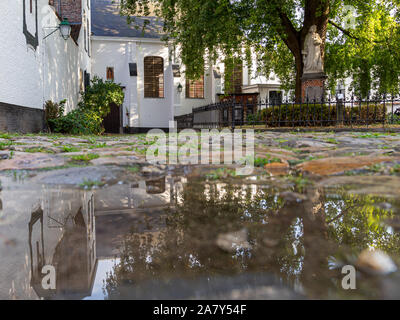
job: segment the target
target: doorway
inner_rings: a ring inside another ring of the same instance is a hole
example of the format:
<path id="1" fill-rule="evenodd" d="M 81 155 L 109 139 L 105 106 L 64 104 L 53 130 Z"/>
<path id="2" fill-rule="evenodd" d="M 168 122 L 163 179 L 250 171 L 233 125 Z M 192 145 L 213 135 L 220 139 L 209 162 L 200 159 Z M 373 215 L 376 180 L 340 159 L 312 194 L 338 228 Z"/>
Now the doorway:
<path id="1" fill-rule="evenodd" d="M 122 108 L 114 103 L 110 103 L 110 112 L 103 120 L 103 126 L 105 130 L 105 133 L 109 133 L 118 134 L 122 133 L 122 124 L 121 122 L 122 118 L 121 114 L 122 112 Z"/>

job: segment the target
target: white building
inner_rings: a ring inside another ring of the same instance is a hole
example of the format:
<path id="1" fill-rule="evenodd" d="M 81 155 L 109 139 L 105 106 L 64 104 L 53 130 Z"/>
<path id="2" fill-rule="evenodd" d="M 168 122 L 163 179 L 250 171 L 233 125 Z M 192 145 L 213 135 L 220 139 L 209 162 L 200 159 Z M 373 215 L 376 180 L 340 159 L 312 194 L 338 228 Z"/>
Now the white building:
<path id="1" fill-rule="evenodd" d="M 127 23 L 126 18 L 119 15 L 118 2 L 114 3 L 110 0 L 98 0 L 92 2 L 92 73 L 104 79 L 113 79 L 125 88 L 125 99 L 123 107 L 123 127 L 130 127 L 130 132 L 152 128 L 168 128 L 169 123 L 175 116 L 191 112 L 191 108 L 208 104 L 215 102 L 216 96 L 214 91 L 215 85 L 214 73 L 205 69 L 204 82 L 191 85 L 188 91 L 184 74 L 184 68 L 174 56 L 174 51 L 161 40 L 162 32 L 162 23 L 154 17 L 147 18 L 151 23 L 143 30 Z M 135 24 L 144 25 L 144 19 L 136 18 Z M 178 87 L 182 87 L 182 92 L 178 89 Z"/>
<path id="2" fill-rule="evenodd" d="M 67 99 L 66 110 L 70 110 L 76 106 L 79 98 L 79 93 L 83 86 L 85 74 L 90 75 L 90 0 L 1 0 L 0 5 L 0 19 L 2 27 L 0 35 L 0 131 L 17 131 L 30 132 L 43 130 L 43 106 L 47 100 L 58 101 Z M 67 41 L 60 36 L 60 32 L 56 29 L 60 23 L 61 17 L 68 18 L 72 26 L 72 35 Z"/>
<path id="3" fill-rule="evenodd" d="M 120 16 L 118 1 L 104 0 L 1 0 L 0 5 L 0 17 L 3 29 L 0 36 L 0 131 L 38 132 L 44 129 L 44 104 L 49 100 L 56 102 L 67 99 L 66 112 L 70 111 L 78 105 L 80 94 L 93 76 L 97 76 L 106 80 L 113 80 L 124 88 L 125 98 L 122 108 L 114 106 L 110 115 L 106 120 L 108 132 L 133 132 L 144 131 L 150 128 L 168 128 L 169 123 L 174 117 L 191 113 L 193 108 L 203 106 L 217 102 L 220 94 L 224 92 L 223 62 L 205 68 L 203 80 L 189 82 L 185 77 L 185 68 L 180 62 L 175 51 L 162 40 L 162 23 L 155 17 L 145 18 L 151 21 L 145 29 L 137 28 L 133 25 L 128 25 L 125 17 Z M 259 94 L 260 99 L 275 97 L 279 89 L 279 81 L 264 78 L 252 72 L 244 64 L 236 71 L 235 86 L 235 93 Z M 56 28 L 64 17 L 72 24 L 72 34 L 68 40 L 64 40 Z M 136 23 L 143 26 L 145 19 L 137 18 Z"/>

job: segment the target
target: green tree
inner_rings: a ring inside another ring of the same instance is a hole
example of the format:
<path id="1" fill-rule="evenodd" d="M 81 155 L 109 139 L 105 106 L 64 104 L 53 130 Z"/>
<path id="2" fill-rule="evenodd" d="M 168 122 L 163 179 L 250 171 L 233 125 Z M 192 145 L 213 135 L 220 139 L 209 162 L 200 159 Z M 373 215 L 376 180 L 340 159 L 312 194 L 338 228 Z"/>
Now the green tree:
<path id="1" fill-rule="evenodd" d="M 294 88 L 297 101 L 301 96 L 301 78 L 303 71 L 302 53 L 306 36 L 311 26 L 316 24 L 317 30 L 323 41 L 321 52 L 332 87 L 335 80 L 351 75 L 358 84 L 355 88 L 359 94 L 365 94 L 374 84 L 382 91 L 392 90 L 398 87 L 400 68 L 398 49 L 399 31 L 397 20 L 398 0 L 377 1 L 373 0 L 153 0 L 121 0 L 121 14 L 128 16 L 128 22 L 134 21 L 133 16 L 147 16 L 154 13 L 164 20 L 167 39 L 180 46 L 182 62 L 186 65 L 188 77 L 197 78 L 203 73 L 205 63 L 209 60 L 214 61 L 219 54 L 247 56 L 242 48 L 253 48 L 259 58 L 256 69 L 268 76 L 272 70 L 283 80 L 284 88 Z M 354 24 L 346 24 L 350 17 L 354 17 Z M 355 10 L 349 13 L 349 4 Z M 389 63 L 395 68 L 388 70 Z"/>

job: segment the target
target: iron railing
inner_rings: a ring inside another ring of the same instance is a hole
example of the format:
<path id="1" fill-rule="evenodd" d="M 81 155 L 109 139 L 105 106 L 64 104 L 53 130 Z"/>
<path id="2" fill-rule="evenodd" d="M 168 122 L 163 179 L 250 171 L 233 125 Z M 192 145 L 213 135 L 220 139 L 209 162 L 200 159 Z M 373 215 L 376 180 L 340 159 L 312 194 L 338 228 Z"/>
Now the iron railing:
<path id="1" fill-rule="evenodd" d="M 301 104 L 287 99 L 281 102 L 264 100 L 250 100 L 243 96 L 235 96 L 227 98 L 220 102 L 192 109 L 192 113 L 175 117 L 179 128 L 209 128 L 259 126 L 263 126 L 272 128 L 281 127 L 321 127 L 344 126 L 369 126 L 373 125 L 383 126 L 395 124 L 400 124 L 400 98 L 394 95 L 384 95 L 379 98 L 360 99 L 353 95 L 341 100 L 330 97 L 320 102 L 305 100 Z"/>

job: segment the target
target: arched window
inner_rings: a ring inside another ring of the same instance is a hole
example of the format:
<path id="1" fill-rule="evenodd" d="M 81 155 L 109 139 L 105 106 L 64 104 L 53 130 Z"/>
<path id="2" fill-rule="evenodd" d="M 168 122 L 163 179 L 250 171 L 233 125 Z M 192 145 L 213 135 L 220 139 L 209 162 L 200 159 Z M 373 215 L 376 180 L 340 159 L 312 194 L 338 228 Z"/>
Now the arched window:
<path id="1" fill-rule="evenodd" d="M 188 79 L 186 81 L 186 98 L 204 99 L 204 76 L 203 74 L 199 80 L 197 80 L 193 81 Z"/>
<path id="2" fill-rule="evenodd" d="M 144 98 L 164 98 L 164 69 L 163 58 L 154 56 L 144 57 Z"/>

